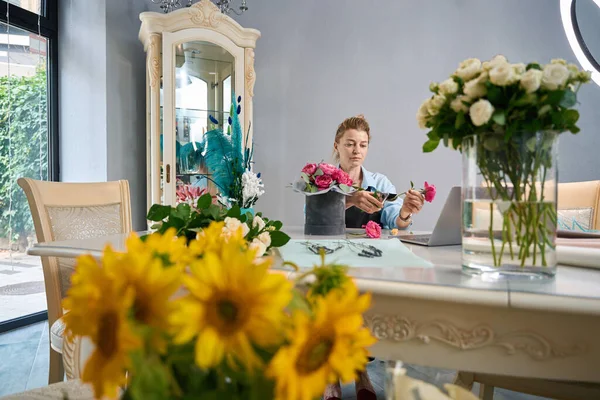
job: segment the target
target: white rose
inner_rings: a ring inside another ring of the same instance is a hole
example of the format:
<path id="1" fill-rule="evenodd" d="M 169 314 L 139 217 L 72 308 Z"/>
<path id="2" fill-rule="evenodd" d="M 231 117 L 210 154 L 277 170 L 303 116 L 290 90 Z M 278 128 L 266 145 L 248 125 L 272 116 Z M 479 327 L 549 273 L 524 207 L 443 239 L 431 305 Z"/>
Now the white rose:
<path id="1" fill-rule="evenodd" d="M 230 235 L 236 232 L 240 229 L 242 230 L 242 236 L 245 237 L 249 231 L 249 228 L 247 224 L 243 223 L 241 223 L 241 221 L 236 218 L 226 217 L 224 221 L 225 222 L 224 233 L 228 235 Z"/>
<path id="2" fill-rule="evenodd" d="M 589 82 L 591 79 L 592 73 L 589 71 L 580 71 L 578 74 L 577 78 L 582 82 L 585 83 Z"/>
<path id="3" fill-rule="evenodd" d="M 254 227 L 258 227 L 259 232 L 260 231 L 265 227 L 265 223 L 263 219 L 261 217 L 257 216 L 255 216 L 253 220 L 252 225 Z"/>
<path id="4" fill-rule="evenodd" d="M 535 69 L 530 69 L 523 74 L 520 80 L 520 86 L 528 93 L 532 93 L 538 90 L 540 86 L 542 78 L 543 72 L 539 70 Z"/>
<path id="5" fill-rule="evenodd" d="M 499 65 L 507 64 L 508 60 L 502 55 L 495 55 L 497 56 L 493 57 L 490 61 L 484 62 L 482 66 L 484 70 L 488 71 Z"/>
<path id="6" fill-rule="evenodd" d="M 456 93 L 458 90 L 458 84 L 451 78 L 444 81 L 439 85 L 439 89 L 442 94 L 446 95 L 450 95 Z"/>
<path id="7" fill-rule="evenodd" d="M 489 77 L 491 82 L 496 85 L 501 86 L 506 86 L 511 84 L 514 82 L 515 78 L 514 70 L 510 64 L 502 64 L 495 67 L 489 71 Z"/>
<path id="8" fill-rule="evenodd" d="M 570 64 L 566 66 L 569 71 L 570 73 L 570 79 L 576 79 L 579 75 L 579 68 L 574 64 Z"/>
<path id="9" fill-rule="evenodd" d="M 428 105 L 428 113 L 433 116 L 438 114 L 440 110 L 445 103 L 446 102 L 446 98 L 444 95 L 436 94 L 429 100 Z"/>
<path id="10" fill-rule="evenodd" d="M 542 80 L 541 84 L 542 88 L 550 90 L 555 90 L 563 87 L 566 83 L 569 77 L 570 73 L 568 69 L 565 65 L 558 63 L 554 63 L 545 66 L 543 70 Z"/>
<path id="11" fill-rule="evenodd" d="M 249 244 L 249 249 L 252 250 L 256 251 L 256 257 L 261 257 L 265 252 L 267 248 L 267 246 L 257 238 L 256 238 Z"/>
<path id="12" fill-rule="evenodd" d="M 487 93 L 487 89 L 484 83 L 487 78 L 487 73 L 483 73 L 477 78 L 465 83 L 464 90 L 464 94 L 473 99 L 476 99 L 485 96 Z"/>
<path id="13" fill-rule="evenodd" d="M 520 76 L 526 72 L 526 65 L 523 63 L 516 63 L 518 64 L 513 64 L 511 65 L 515 74 Z"/>
<path id="14" fill-rule="evenodd" d="M 467 96 L 461 95 L 459 95 L 451 102 L 450 106 L 452 110 L 458 113 L 459 112 L 468 112 L 469 108 L 470 107 L 463 103 L 466 102 L 470 102 L 471 99 Z"/>
<path id="15" fill-rule="evenodd" d="M 472 121 L 475 126 L 480 126 L 484 125 L 488 123 L 494 112 L 494 108 L 489 101 L 484 99 L 481 99 L 471 105 L 469 112 Z"/>
<path id="16" fill-rule="evenodd" d="M 473 78 L 480 72 L 481 68 L 481 61 L 475 58 L 471 58 L 464 61 L 460 63 L 459 67 L 455 73 L 455 75 L 459 77 L 465 81 L 467 81 Z"/>
<path id="17" fill-rule="evenodd" d="M 426 129 L 426 124 L 429 117 L 428 108 L 429 104 L 429 100 L 426 100 L 419 108 L 419 109 L 416 116 L 417 121 L 420 129 Z"/>
<path id="18" fill-rule="evenodd" d="M 258 238 L 267 248 L 270 246 L 271 242 L 271 237 L 269 233 L 270 232 L 262 232 L 258 237 Z"/>
<path id="19" fill-rule="evenodd" d="M 429 90 L 434 93 L 437 92 L 438 88 L 438 84 L 434 82 L 431 82 L 429 86 Z"/>
<path id="20" fill-rule="evenodd" d="M 567 65 L 567 61 L 563 59 L 552 59 L 551 62 L 551 64 Z"/>

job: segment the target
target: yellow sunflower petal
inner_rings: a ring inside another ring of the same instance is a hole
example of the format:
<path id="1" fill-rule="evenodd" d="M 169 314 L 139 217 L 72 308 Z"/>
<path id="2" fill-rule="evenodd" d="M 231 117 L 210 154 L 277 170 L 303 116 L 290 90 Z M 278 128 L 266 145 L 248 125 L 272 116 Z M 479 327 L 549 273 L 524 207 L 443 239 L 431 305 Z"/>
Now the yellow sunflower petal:
<path id="1" fill-rule="evenodd" d="M 211 328 L 206 328 L 199 334 L 195 349 L 195 360 L 197 365 L 202 368 L 211 368 L 219 364 L 223 358 L 225 350 L 225 345 L 218 333 L 218 332 Z"/>

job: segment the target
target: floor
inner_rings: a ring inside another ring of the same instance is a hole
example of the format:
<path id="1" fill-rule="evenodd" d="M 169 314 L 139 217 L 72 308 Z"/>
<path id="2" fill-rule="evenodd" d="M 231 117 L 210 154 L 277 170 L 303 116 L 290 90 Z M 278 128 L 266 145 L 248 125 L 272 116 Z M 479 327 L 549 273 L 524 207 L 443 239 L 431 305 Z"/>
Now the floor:
<path id="1" fill-rule="evenodd" d="M 46 386 L 48 377 L 49 347 L 48 326 L 46 322 L 41 322 L 20 329 L 0 334 L 0 396 L 16 393 L 35 388 Z M 442 388 L 443 384 L 453 382 L 455 371 L 412 365 L 404 365 L 409 376 L 428 382 Z M 377 360 L 368 364 L 369 375 L 376 391 L 378 399 L 384 400 L 384 362 Z M 496 388 L 494 400 L 542 400 L 544 398 L 517 393 Z M 354 384 L 342 386 L 344 400 L 356 400 Z M 477 393 L 479 385 L 475 384 L 473 391 Z"/>

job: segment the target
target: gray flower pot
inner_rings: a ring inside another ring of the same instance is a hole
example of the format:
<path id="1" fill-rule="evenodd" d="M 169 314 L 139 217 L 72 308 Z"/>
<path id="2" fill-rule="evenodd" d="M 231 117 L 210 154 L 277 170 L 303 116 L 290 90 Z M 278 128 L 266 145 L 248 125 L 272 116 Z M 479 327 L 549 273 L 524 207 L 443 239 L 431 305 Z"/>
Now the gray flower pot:
<path id="1" fill-rule="evenodd" d="M 304 233 L 307 235 L 341 235 L 345 234 L 345 195 L 332 191 L 323 194 L 304 197 L 306 200 Z"/>

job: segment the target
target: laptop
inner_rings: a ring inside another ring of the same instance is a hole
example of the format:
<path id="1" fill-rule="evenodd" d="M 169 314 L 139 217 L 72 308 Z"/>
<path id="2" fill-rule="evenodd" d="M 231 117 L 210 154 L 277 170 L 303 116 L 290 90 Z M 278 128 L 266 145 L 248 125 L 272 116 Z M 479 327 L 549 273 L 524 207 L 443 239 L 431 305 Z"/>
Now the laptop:
<path id="1" fill-rule="evenodd" d="M 403 242 L 426 246 L 436 246 L 459 245 L 462 243 L 461 224 L 462 211 L 461 206 L 461 187 L 457 186 L 451 189 L 438 219 L 432 233 L 428 234 L 401 235 L 397 237 Z"/>

